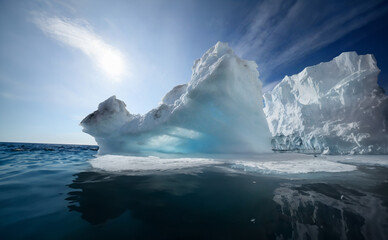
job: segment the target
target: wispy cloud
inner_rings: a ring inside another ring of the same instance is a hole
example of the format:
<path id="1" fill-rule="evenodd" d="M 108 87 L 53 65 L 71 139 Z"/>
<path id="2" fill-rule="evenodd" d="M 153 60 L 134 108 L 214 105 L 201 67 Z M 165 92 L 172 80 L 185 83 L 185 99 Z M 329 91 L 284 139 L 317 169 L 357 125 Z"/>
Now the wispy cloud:
<path id="1" fill-rule="evenodd" d="M 375 0 L 365 1 L 361 0 L 351 1 L 335 1 L 327 0 L 321 1 L 299 0 L 288 1 L 274 0 L 264 0 L 258 4 L 255 10 L 247 17 L 247 21 L 241 38 L 237 41 L 236 46 L 237 52 L 241 55 L 255 59 L 258 63 L 261 72 L 268 76 L 275 68 L 299 59 L 342 38 L 347 34 L 362 27 L 381 16 L 388 11 L 388 5 L 386 1 L 382 0 Z"/>
<path id="2" fill-rule="evenodd" d="M 90 58 L 94 63 L 98 67 L 111 79 L 119 81 L 125 72 L 125 62 L 123 54 L 119 50 L 108 44 L 98 35 L 93 30 L 87 21 L 78 19 L 79 20 L 74 20 L 66 18 L 52 17 L 48 17 L 43 14 L 34 14 L 34 21 L 41 30 L 49 36 L 65 44 L 80 50 Z"/>

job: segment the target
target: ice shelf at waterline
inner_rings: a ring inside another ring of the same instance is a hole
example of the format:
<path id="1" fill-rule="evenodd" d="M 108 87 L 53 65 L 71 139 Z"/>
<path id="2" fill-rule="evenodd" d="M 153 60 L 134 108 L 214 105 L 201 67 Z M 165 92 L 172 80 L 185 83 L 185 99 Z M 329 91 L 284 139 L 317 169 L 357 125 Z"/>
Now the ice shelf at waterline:
<path id="1" fill-rule="evenodd" d="M 113 96 L 100 104 L 97 111 L 87 116 L 81 123 L 83 131 L 93 136 L 100 147 L 99 153 L 165 152 L 170 153 L 258 153 L 271 151 L 270 141 L 271 137 L 263 110 L 261 84 L 256 62 L 241 60 L 226 43 L 219 42 L 194 63 L 191 80 L 186 84 L 175 87 L 163 98 L 161 104 L 144 115 L 133 115 L 127 111 L 125 103 Z"/>
<path id="2" fill-rule="evenodd" d="M 300 73 L 290 77 L 286 76 L 273 90 L 264 94 L 265 106 L 264 111 L 267 118 L 270 130 L 273 136 L 272 147 L 278 150 L 312 150 L 329 154 L 388 154 L 388 98 L 381 87 L 377 83 L 379 71 L 374 55 L 358 55 L 354 52 L 344 52 L 331 61 L 306 68 Z"/>

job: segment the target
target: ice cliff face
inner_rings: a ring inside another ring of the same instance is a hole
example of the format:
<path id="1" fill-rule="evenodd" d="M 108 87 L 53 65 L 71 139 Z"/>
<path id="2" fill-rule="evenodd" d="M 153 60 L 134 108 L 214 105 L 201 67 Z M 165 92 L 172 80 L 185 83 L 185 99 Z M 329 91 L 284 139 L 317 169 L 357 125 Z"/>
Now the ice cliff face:
<path id="1" fill-rule="evenodd" d="M 176 86 L 163 98 L 159 106 L 144 115 L 133 115 L 128 112 L 124 103 L 113 96 L 99 105 L 98 110 L 86 117 L 81 123 L 84 132 L 94 136 L 100 147 L 100 153 L 166 152 L 173 153 L 254 153 L 271 151 L 270 142 L 271 137 L 263 110 L 261 89 L 262 85 L 258 77 L 257 66 L 255 62 L 243 60 L 236 56 L 226 43 L 219 42 L 211 48 L 199 59 L 195 61 L 191 79 L 188 84 Z"/>
<path id="2" fill-rule="evenodd" d="M 346 52 L 330 61 L 306 68 L 300 73 L 290 77 L 286 76 L 273 90 L 264 94 L 265 106 L 264 110 L 270 130 L 273 136 L 272 148 L 279 150 L 311 150 L 328 154 L 388 154 L 388 97 L 384 94 L 384 90 L 377 85 L 377 78 L 380 71 L 373 55 L 358 55 L 354 52 Z"/>

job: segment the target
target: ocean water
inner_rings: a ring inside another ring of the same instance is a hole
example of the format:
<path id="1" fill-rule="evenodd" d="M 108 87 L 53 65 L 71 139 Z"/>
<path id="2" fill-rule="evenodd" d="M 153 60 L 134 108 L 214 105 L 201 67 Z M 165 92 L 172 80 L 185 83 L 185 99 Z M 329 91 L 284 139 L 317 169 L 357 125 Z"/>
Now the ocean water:
<path id="1" fill-rule="evenodd" d="M 230 156 L 217 159 L 205 157 L 190 159 L 184 157 L 97 156 L 97 146 L 0 143 L 0 239 L 388 239 L 388 172 L 386 156 L 327 157 L 296 154 L 272 154 L 249 159 Z"/>

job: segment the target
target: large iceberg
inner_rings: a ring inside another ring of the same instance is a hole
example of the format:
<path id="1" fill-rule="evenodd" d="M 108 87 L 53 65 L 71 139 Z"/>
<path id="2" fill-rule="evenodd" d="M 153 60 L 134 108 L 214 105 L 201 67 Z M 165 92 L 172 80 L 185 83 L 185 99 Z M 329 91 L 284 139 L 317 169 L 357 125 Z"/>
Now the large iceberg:
<path id="1" fill-rule="evenodd" d="M 191 79 L 189 83 L 177 86 L 167 93 L 158 107 L 143 115 L 135 115 L 128 112 L 125 103 L 112 96 L 98 106 L 98 110 L 87 116 L 81 123 L 84 132 L 94 136 L 100 148 L 99 153 L 139 153 L 154 152 L 177 153 L 258 153 L 271 151 L 270 141 L 271 137 L 263 110 L 262 91 L 261 93 L 262 84 L 258 77 L 256 62 L 243 60 L 236 56 L 230 47 L 225 43 L 218 42 L 199 59 L 195 61 Z"/>
<path id="2" fill-rule="evenodd" d="M 320 152 L 328 154 L 388 154 L 388 98 L 382 88 L 378 86 L 377 79 L 380 71 L 373 55 L 359 55 L 355 52 L 345 52 L 330 61 L 306 68 L 301 72 L 291 77 L 287 76 L 271 91 L 264 93 L 265 106 L 264 110 L 272 136 L 272 148 L 278 150 L 298 150 Z"/>

